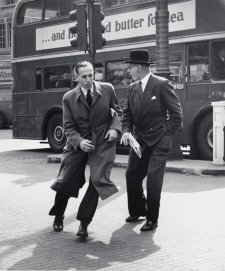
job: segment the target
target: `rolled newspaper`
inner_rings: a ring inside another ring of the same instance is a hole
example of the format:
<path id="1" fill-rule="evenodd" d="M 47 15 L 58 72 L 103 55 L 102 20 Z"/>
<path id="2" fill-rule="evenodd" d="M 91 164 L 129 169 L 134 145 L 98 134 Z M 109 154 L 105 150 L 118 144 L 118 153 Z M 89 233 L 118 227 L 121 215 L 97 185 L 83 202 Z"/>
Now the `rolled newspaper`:
<path id="1" fill-rule="evenodd" d="M 129 144 L 131 147 L 135 152 L 138 156 L 140 159 L 142 155 L 141 152 L 141 148 L 139 144 L 135 138 L 133 137 L 131 133 L 129 133 Z"/>

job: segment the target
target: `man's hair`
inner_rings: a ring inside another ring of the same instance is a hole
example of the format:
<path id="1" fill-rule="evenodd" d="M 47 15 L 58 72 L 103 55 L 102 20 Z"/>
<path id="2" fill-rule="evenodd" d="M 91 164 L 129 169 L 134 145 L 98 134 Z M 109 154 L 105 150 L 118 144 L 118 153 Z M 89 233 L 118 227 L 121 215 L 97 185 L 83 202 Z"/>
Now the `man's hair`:
<path id="1" fill-rule="evenodd" d="M 150 64 L 146 63 L 147 64 L 144 63 L 139 64 L 145 68 L 149 68 L 150 66 Z"/>
<path id="2" fill-rule="evenodd" d="M 83 67 L 91 67 L 93 70 L 93 66 L 90 62 L 86 61 L 80 61 L 82 62 L 78 62 L 76 66 L 74 67 L 74 71 L 76 75 L 79 75 L 79 69 Z"/>

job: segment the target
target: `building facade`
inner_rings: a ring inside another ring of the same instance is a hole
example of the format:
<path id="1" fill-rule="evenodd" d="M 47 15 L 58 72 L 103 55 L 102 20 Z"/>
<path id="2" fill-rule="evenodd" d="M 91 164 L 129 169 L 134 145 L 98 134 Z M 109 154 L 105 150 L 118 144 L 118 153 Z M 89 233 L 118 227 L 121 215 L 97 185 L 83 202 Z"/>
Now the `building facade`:
<path id="1" fill-rule="evenodd" d="M 8 62 L 10 62 L 11 50 L 11 30 L 12 16 L 14 9 L 17 0 L 1 0 L 0 3 L 0 66 L 8 66 Z"/>
<path id="2" fill-rule="evenodd" d="M 12 34 L 11 30 L 12 22 L 12 18 L 15 5 L 18 0 L 0 0 L 0 128 L 9 126 L 12 122 L 12 80 L 11 57 L 11 48 Z"/>

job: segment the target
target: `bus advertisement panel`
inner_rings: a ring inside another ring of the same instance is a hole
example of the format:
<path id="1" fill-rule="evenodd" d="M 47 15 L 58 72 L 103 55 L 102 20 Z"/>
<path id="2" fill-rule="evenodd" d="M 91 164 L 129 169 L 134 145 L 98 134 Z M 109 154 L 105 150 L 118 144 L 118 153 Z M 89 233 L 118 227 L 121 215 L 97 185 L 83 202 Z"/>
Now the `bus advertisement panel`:
<path id="1" fill-rule="evenodd" d="M 79 61 L 89 59 L 87 52 L 83 52 L 76 50 L 70 46 L 71 35 L 69 31 L 70 22 L 68 18 L 69 11 L 73 8 L 74 1 L 67 1 L 62 5 L 61 1 L 51 0 L 22 0 L 16 5 L 13 22 L 13 40 L 12 67 L 14 80 L 13 95 L 13 138 L 48 139 L 50 145 L 55 152 L 61 152 L 65 142 L 62 127 L 62 95 L 76 84 L 76 79 L 73 72 L 74 65 Z M 225 72 L 220 61 L 225 45 L 225 28 L 224 24 L 225 0 L 169 0 L 169 53 L 171 81 L 180 100 L 184 114 L 184 122 L 182 140 L 182 145 L 190 145 L 191 157 L 200 157 L 204 159 L 212 159 L 212 112 L 211 101 L 224 100 L 225 94 Z M 156 27 L 155 12 L 156 1 L 143 1 L 129 0 L 125 1 L 113 1 L 112 5 L 107 1 L 95 1 L 102 3 L 105 15 L 104 23 L 106 28 L 105 36 L 107 43 L 103 50 L 98 50 L 96 55 L 95 76 L 96 80 L 105 81 L 113 84 L 121 106 L 123 107 L 126 97 L 126 89 L 131 80 L 128 67 L 124 62 L 129 56 L 130 49 L 145 48 L 149 50 L 152 60 L 155 61 L 156 48 L 155 35 Z M 155 72 L 155 66 L 151 64 L 151 71 Z"/>

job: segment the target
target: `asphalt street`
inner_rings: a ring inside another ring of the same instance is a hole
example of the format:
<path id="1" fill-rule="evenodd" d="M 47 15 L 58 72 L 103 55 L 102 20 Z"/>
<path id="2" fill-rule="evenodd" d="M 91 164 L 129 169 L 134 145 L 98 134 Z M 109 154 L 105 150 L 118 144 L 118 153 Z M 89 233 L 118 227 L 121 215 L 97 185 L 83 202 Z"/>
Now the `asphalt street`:
<path id="1" fill-rule="evenodd" d="M 48 212 L 53 202 L 55 193 L 49 188 L 58 172 L 59 164 L 47 163 L 47 157 L 51 154 L 48 146 L 37 142 L 24 140 L 20 141 L 4 138 L 0 132 L 0 211 L 1 215 L 0 232 L 0 270 L 117 270 L 188 271 L 192 270 L 201 271 L 225 271 L 224 253 L 225 249 L 225 218 L 224 214 L 225 198 L 225 181 L 224 176 L 198 176 L 166 172 L 162 195 L 159 226 L 155 231 L 142 233 L 139 231 L 143 221 L 133 224 L 125 223 L 125 219 L 128 214 L 127 207 L 126 189 L 124 176 L 125 168 L 113 168 L 112 179 L 119 188 L 119 192 L 105 201 L 100 201 L 95 217 L 89 228 L 89 236 L 85 243 L 75 236 L 79 223 L 75 218 L 79 203 L 86 189 L 87 185 L 81 190 L 79 199 L 70 199 L 66 214 L 64 231 L 56 234 L 52 229 L 52 217 L 48 216 Z M 87 167 L 86 173 L 87 179 L 90 173 Z"/>

